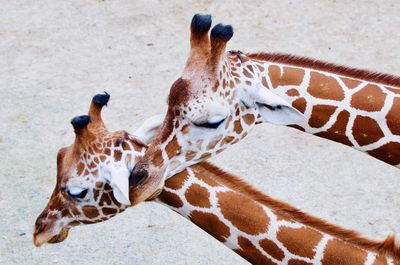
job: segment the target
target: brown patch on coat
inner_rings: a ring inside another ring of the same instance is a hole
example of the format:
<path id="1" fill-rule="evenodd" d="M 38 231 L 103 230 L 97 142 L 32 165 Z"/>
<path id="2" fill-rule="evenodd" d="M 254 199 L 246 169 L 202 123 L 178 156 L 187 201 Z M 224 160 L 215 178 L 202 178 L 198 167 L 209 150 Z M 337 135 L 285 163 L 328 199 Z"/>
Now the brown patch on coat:
<path id="1" fill-rule="evenodd" d="M 255 122 L 255 118 L 253 114 L 247 114 L 243 116 L 243 119 L 246 124 L 249 125 L 253 124 Z"/>
<path id="2" fill-rule="evenodd" d="M 316 72 L 311 72 L 310 76 L 310 82 L 307 90 L 309 94 L 316 98 L 327 99 L 339 101 L 342 101 L 345 97 L 343 89 L 336 80 L 335 78 Z"/>
<path id="3" fill-rule="evenodd" d="M 251 78 L 253 78 L 252 72 L 251 74 L 246 68 L 243 69 L 243 73 L 246 77 Z"/>
<path id="4" fill-rule="evenodd" d="M 268 67 L 268 71 L 270 80 L 273 88 L 275 88 L 279 86 L 279 81 L 281 74 L 280 67 L 276 65 L 272 65 Z M 268 87 L 267 85 L 264 86 Z"/>
<path id="5" fill-rule="evenodd" d="M 122 152 L 119 150 L 114 150 L 114 155 L 115 161 L 120 161 L 122 156 Z"/>
<path id="6" fill-rule="evenodd" d="M 351 106 L 357 109 L 368 111 L 379 111 L 383 108 L 385 101 L 386 97 L 386 93 L 385 93 L 376 85 L 369 84 L 363 88 L 359 91 L 352 95 L 351 104 Z"/>
<path id="7" fill-rule="evenodd" d="M 374 157 L 392 165 L 399 165 L 400 163 L 400 143 L 396 142 L 390 142 L 383 145 L 378 148 L 371 151 L 368 151 L 368 155 L 369 154 Z"/>
<path id="8" fill-rule="evenodd" d="M 205 208 L 209 208 L 211 205 L 209 198 L 210 198 L 210 194 L 207 189 L 203 187 L 198 184 L 193 184 L 185 191 L 185 196 L 187 200 L 191 205 Z"/>
<path id="9" fill-rule="evenodd" d="M 156 150 L 153 156 L 153 162 L 156 167 L 161 167 L 163 165 L 164 161 L 162 156 L 162 152 L 161 149 L 157 149 L 159 150 Z"/>
<path id="10" fill-rule="evenodd" d="M 234 123 L 234 131 L 238 134 L 240 134 L 243 130 L 243 129 L 241 125 L 240 120 L 235 120 Z"/>
<path id="11" fill-rule="evenodd" d="M 266 69 L 261 65 L 257 64 L 257 68 L 258 68 L 260 72 L 262 72 Z"/>
<path id="12" fill-rule="evenodd" d="M 190 213 L 190 220 L 205 231 L 212 235 L 215 238 L 221 242 L 224 242 L 230 235 L 230 231 L 228 226 L 227 226 L 221 221 L 219 219 L 216 215 L 210 213 L 206 213 L 195 210 Z"/>
<path id="13" fill-rule="evenodd" d="M 251 242 L 251 241 L 244 237 L 240 236 L 238 238 L 238 243 L 240 247 L 240 249 L 235 249 L 234 251 L 244 258 L 252 264 L 267 265 L 278 265 L 275 263 L 267 257 L 262 254 Z"/>
<path id="14" fill-rule="evenodd" d="M 325 248 L 323 258 L 321 261 L 322 265 L 343 264 L 347 264 L 356 265 L 358 264 L 363 265 L 367 257 L 367 253 L 366 251 L 337 239 L 330 239 Z"/>
<path id="15" fill-rule="evenodd" d="M 82 174 L 85 167 L 85 165 L 81 162 L 80 162 L 77 167 L 77 174 L 78 176 Z"/>
<path id="16" fill-rule="evenodd" d="M 232 136 L 226 136 L 223 140 L 223 142 L 221 146 L 231 143 L 235 138 Z"/>
<path id="17" fill-rule="evenodd" d="M 168 188 L 172 189 L 177 190 L 182 188 L 185 182 L 188 178 L 188 173 L 187 168 L 179 173 L 174 175 L 173 177 L 169 178 L 165 181 L 165 186 Z"/>
<path id="18" fill-rule="evenodd" d="M 176 155 L 176 154 L 181 152 L 181 146 L 179 144 L 176 136 L 174 136 L 172 140 L 166 145 L 166 152 L 169 159 L 170 159 Z"/>
<path id="19" fill-rule="evenodd" d="M 247 65 L 247 69 L 252 73 L 254 73 L 254 70 L 252 65 Z"/>
<path id="20" fill-rule="evenodd" d="M 346 86 L 347 88 L 352 89 L 356 87 L 360 84 L 361 84 L 361 81 L 353 79 L 341 77 L 341 79 Z"/>
<path id="21" fill-rule="evenodd" d="M 262 83 L 262 85 L 266 88 L 268 88 L 268 84 L 265 76 L 264 75 L 261 79 Z"/>
<path id="22" fill-rule="evenodd" d="M 315 128 L 320 128 L 324 126 L 329 120 L 334 113 L 337 108 L 336 106 L 326 105 L 315 105 L 314 107 L 313 105 L 311 116 L 308 122 L 309 126 Z"/>
<path id="23" fill-rule="evenodd" d="M 111 151 L 110 148 L 106 148 L 104 149 L 104 153 L 106 156 L 110 156 L 111 155 Z"/>
<path id="24" fill-rule="evenodd" d="M 269 231 L 268 230 L 269 218 L 264 211 L 262 207 L 253 200 L 248 197 L 236 192 L 228 191 L 230 192 L 221 192 L 217 193 L 218 204 L 224 217 L 229 220 L 232 224 L 240 230 L 248 234 L 255 235 Z M 233 204 L 236 207 L 232 207 Z"/>
<path id="25" fill-rule="evenodd" d="M 360 146 L 367 145 L 375 142 L 384 137 L 384 134 L 381 129 L 378 123 L 373 119 L 369 117 L 359 115 L 355 118 L 352 130 L 353 135 L 355 139 Z"/>
<path id="26" fill-rule="evenodd" d="M 185 155 L 185 160 L 187 161 L 191 161 L 197 154 L 197 152 L 191 151 L 187 151 Z"/>
<path id="27" fill-rule="evenodd" d="M 264 249 L 263 250 L 276 259 L 280 261 L 282 261 L 285 256 L 284 252 L 271 240 L 270 240 L 266 238 L 259 241 L 260 246 Z"/>
<path id="28" fill-rule="evenodd" d="M 291 97 L 295 97 L 300 95 L 299 91 L 296 89 L 290 89 L 286 91 L 286 94 Z"/>
<path id="29" fill-rule="evenodd" d="M 386 116 L 387 123 L 388 127 L 392 134 L 399 135 L 400 135 L 400 98 L 396 97 L 397 98 L 394 98 L 392 106 L 390 110 Z"/>
<path id="30" fill-rule="evenodd" d="M 98 196 L 99 198 L 100 191 L 98 189 L 94 189 L 93 193 L 93 197 L 94 201 L 97 201 Z"/>
<path id="31" fill-rule="evenodd" d="M 173 207 L 178 208 L 182 207 L 183 205 L 183 203 L 179 196 L 171 192 L 164 190 L 161 193 L 158 198 L 163 202 Z"/>
<path id="32" fill-rule="evenodd" d="M 214 84 L 214 85 L 212 89 L 213 92 L 216 92 L 218 90 L 219 86 L 219 82 L 217 80 Z"/>
<path id="33" fill-rule="evenodd" d="M 305 111 L 307 106 L 307 103 L 304 97 L 302 97 L 297 99 L 292 102 L 292 106 L 302 113 L 304 114 Z"/>
<path id="34" fill-rule="evenodd" d="M 100 200 L 99 205 L 102 206 L 107 205 L 111 205 L 112 203 L 112 201 L 108 192 L 104 192 L 104 190 Z"/>
<path id="35" fill-rule="evenodd" d="M 302 69 L 290 67 L 283 67 L 282 72 L 279 66 L 272 65 L 268 67 L 269 71 L 269 75 L 273 88 L 277 88 L 279 86 L 298 86 L 302 83 L 304 76 L 304 70 Z"/>
<path id="36" fill-rule="evenodd" d="M 307 227 L 297 228 L 292 228 L 283 226 L 279 228 L 277 234 L 277 238 L 287 249 L 289 251 L 293 254 L 303 257 L 313 258 L 315 254 L 315 248 L 322 238 L 322 234 L 315 230 Z"/>
<path id="37" fill-rule="evenodd" d="M 99 215 L 98 209 L 94 206 L 88 205 L 86 205 L 82 207 L 82 210 L 86 217 L 89 217 L 87 218 L 92 219 L 98 217 Z"/>
<path id="38" fill-rule="evenodd" d="M 125 151 L 132 149 L 131 148 L 127 142 L 125 141 L 123 142 L 122 143 L 122 149 Z"/>
<path id="39" fill-rule="evenodd" d="M 102 210 L 103 214 L 107 216 L 109 215 L 113 216 L 117 214 L 118 212 L 118 210 L 114 208 L 108 207 L 103 207 Z"/>
<path id="40" fill-rule="evenodd" d="M 352 144 L 346 135 L 346 128 L 349 120 L 350 114 L 347 110 L 342 110 L 338 115 L 335 122 L 328 130 L 314 134 L 320 137 L 329 139 L 347 145 L 352 146 Z"/>

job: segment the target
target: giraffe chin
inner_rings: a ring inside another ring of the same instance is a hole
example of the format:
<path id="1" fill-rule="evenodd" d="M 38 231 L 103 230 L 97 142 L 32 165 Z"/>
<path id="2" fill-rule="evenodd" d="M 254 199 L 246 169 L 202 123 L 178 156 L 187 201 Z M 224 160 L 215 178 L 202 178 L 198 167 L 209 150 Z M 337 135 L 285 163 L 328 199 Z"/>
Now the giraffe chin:
<path id="1" fill-rule="evenodd" d="M 144 201 L 150 201 L 155 199 L 162 191 L 164 184 L 163 178 L 161 181 L 158 178 L 157 181 L 146 179 L 145 181 L 138 186 L 131 187 L 130 190 L 129 195 L 131 203 L 130 207 L 134 206 Z"/>
<path id="2" fill-rule="evenodd" d="M 67 228 L 62 228 L 58 235 L 54 235 L 50 234 L 45 232 L 46 233 L 35 234 L 33 239 L 35 247 L 39 247 L 42 245 L 46 243 L 51 244 L 59 243 L 65 240 L 68 236 L 69 229 Z"/>

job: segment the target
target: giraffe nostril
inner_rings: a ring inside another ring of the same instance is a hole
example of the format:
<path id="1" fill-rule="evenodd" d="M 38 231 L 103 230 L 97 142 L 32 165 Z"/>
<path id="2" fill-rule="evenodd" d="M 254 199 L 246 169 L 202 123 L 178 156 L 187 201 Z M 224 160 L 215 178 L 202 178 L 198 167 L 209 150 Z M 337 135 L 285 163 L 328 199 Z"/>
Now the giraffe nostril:
<path id="1" fill-rule="evenodd" d="M 39 233 L 45 230 L 46 226 L 46 223 L 44 219 L 39 216 L 35 223 L 35 229 L 36 233 Z"/>
<path id="2" fill-rule="evenodd" d="M 135 167 L 130 175 L 129 180 L 129 185 L 132 186 L 137 186 L 141 184 L 148 176 L 148 172 L 146 169 L 140 168 Z"/>

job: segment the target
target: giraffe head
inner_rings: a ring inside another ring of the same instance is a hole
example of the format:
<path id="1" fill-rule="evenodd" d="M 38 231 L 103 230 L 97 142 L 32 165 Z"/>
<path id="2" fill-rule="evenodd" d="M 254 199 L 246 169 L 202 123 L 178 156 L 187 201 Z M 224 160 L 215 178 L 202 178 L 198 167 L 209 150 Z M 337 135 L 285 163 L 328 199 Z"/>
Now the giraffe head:
<path id="1" fill-rule="evenodd" d="M 159 190 L 159 183 L 153 181 L 139 187 L 129 187 L 128 180 L 130 172 L 136 163 L 136 159 L 144 154 L 146 144 L 141 141 L 151 139 L 162 120 L 156 118 L 150 119 L 141 127 L 136 132 L 140 140 L 124 131 L 109 132 L 103 122 L 101 116 L 101 109 L 109 101 L 109 94 L 98 94 L 93 98 L 88 115 L 77 116 L 71 120 L 76 136 L 73 144 L 60 149 L 57 155 L 57 182 L 47 205 L 37 219 L 35 225 L 33 239 L 36 246 L 46 243 L 57 243 L 62 241 L 66 238 L 71 227 L 82 224 L 89 224 L 104 221 L 123 211 L 128 207 L 150 198 Z"/>
<path id="2" fill-rule="evenodd" d="M 245 137 L 255 124 L 261 122 L 269 122 L 277 124 L 295 124 L 303 120 L 303 115 L 280 97 L 269 90 L 263 89 L 259 81 L 253 77 L 257 74 L 256 69 L 246 67 L 246 57 L 240 52 L 225 52 L 226 45 L 233 35 L 232 26 L 219 24 L 213 27 L 210 34 L 211 22 L 211 15 L 195 15 L 191 21 L 190 53 L 181 78 L 177 79 L 170 89 L 168 104 L 168 110 L 161 129 L 142 159 L 138 163 L 131 174 L 130 181 L 131 185 L 137 185 L 146 178 L 166 178 L 180 171 L 186 167 L 199 162 L 221 151 Z"/>

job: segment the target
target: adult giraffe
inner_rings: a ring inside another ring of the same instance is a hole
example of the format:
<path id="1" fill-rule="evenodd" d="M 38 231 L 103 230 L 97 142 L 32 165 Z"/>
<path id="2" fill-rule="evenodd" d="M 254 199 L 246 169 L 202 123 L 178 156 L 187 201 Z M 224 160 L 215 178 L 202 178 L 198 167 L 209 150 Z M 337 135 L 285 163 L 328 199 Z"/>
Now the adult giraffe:
<path id="1" fill-rule="evenodd" d="M 131 183 L 136 184 L 147 177 L 156 176 L 168 177 L 187 167 L 205 159 L 217 153 L 246 136 L 255 124 L 263 122 L 291 125 L 310 133 L 352 146 L 392 165 L 400 166 L 400 78 L 384 74 L 349 68 L 315 60 L 288 55 L 263 53 L 255 54 L 244 54 L 240 52 L 225 52 L 226 45 L 233 34 L 232 27 L 219 24 L 213 28 L 209 37 L 208 32 L 211 26 L 211 17 L 207 15 L 194 15 L 191 25 L 190 53 L 182 75 L 171 87 L 167 112 L 163 126 L 143 158 L 136 166 L 132 174 Z"/>
<path id="2" fill-rule="evenodd" d="M 392 235 L 382 242 L 371 241 L 350 230 L 346 230 L 304 213 L 293 207 L 263 194 L 236 177 L 206 162 L 188 168 L 167 180 L 159 197 L 145 189 L 133 187 L 128 191 L 128 184 L 129 171 L 146 149 L 146 145 L 136 138 L 123 131 L 109 133 L 100 116 L 101 109 L 109 99 L 109 95 L 96 95 L 93 100 L 88 115 L 79 116 L 71 120 L 77 136 L 73 145 L 60 149 L 57 158 L 57 182 L 47 206 L 37 219 L 33 236 L 34 243 L 37 247 L 45 243 L 59 243 L 67 238 L 69 229 L 74 226 L 105 221 L 143 200 L 155 199 L 187 218 L 253 264 L 288 264 L 292 265 L 321 264 L 399 265 L 400 249 Z M 139 128 L 140 138 L 151 138 L 157 123 L 153 121 Z"/>

